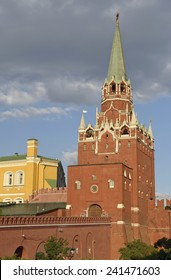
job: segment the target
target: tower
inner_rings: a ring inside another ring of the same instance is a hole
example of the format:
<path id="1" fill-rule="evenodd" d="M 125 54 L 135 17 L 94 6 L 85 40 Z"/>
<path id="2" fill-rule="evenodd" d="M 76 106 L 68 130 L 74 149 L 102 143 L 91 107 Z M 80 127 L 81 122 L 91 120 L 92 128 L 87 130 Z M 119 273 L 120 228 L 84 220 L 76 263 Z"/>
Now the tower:
<path id="1" fill-rule="evenodd" d="M 138 120 L 134 110 L 132 90 L 130 81 L 127 77 L 124 57 L 119 25 L 119 14 L 116 14 L 116 20 L 114 38 L 113 40 L 107 75 L 102 88 L 101 111 L 96 110 L 96 119 L 95 126 L 85 124 L 84 115 L 82 115 L 80 125 L 78 131 L 78 165 L 68 167 L 68 202 L 71 206 L 71 215 L 78 216 L 108 216 L 112 217 L 111 242 L 112 259 L 117 256 L 117 250 L 126 242 L 138 238 L 147 241 L 148 237 L 147 231 L 148 219 L 148 200 L 154 200 L 155 191 L 154 180 L 154 140 L 152 132 L 151 123 L 148 129 L 141 124 Z"/>

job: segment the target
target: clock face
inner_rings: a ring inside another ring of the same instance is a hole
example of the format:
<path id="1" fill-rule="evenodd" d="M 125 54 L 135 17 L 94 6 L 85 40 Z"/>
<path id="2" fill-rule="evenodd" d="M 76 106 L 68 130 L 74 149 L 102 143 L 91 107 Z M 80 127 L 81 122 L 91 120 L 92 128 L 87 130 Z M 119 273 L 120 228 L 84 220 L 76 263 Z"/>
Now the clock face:
<path id="1" fill-rule="evenodd" d="M 91 192 L 93 193 L 97 193 L 98 191 L 98 186 L 96 185 L 92 185 L 90 188 Z"/>

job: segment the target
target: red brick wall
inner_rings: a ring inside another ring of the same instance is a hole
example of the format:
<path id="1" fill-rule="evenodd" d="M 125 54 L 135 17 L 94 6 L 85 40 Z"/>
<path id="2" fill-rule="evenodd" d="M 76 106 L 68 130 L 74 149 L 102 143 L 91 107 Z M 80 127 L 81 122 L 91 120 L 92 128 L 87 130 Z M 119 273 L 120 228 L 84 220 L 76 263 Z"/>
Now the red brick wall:
<path id="1" fill-rule="evenodd" d="M 90 219 L 88 218 L 79 218 L 75 219 L 71 218 L 54 218 L 54 220 L 50 222 L 50 217 L 44 217 L 44 221 L 41 225 L 39 222 L 41 217 L 32 217 L 32 219 L 27 218 L 27 222 L 23 220 L 16 218 L 14 223 L 13 217 L 7 220 L 6 217 L 1 217 L 0 224 L 0 249 L 0 257 L 8 256 L 12 256 L 17 248 L 21 246 L 24 248 L 23 258 L 30 259 L 35 259 L 36 252 L 43 249 L 43 245 L 49 236 L 62 237 L 68 240 L 69 246 L 77 249 L 75 254 L 74 259 L 111 259 L 110 252 L 110 219 L 104 218 L 99 219 L 95 218 Z"/>
<path id="2" fill-rule="evenodd" d="M 160 200 L 162 201 L 157 201 L 157 206 L 155 207 L 154 208 L 152 204 L 151 206 L 149 201 L 149 205 L 148 222 L 148 234 L 150 239 L 150 243 L 153 244 L 159 239 L 164 237 L 169 238 L 171 238 L 171 210 L 165 210 L 164 205 L 164 200 Z"/>
<path id="3" fill-rule="evenodd" d="M 89 205 L 96 204 L 100 205 L 106 215 L 109 215 L 115 221 L 124 219 L 129 222 L 131 218 L 131 189 L 130 185 L 132 180 L 127 177 L 124 177 L 124 170 L 127 170 L 127 174 L 132 174 L 132 170 L 122 164 L 101 164 L 93 165 L 71 166 L 68 167 L 68 204 L 71 205 L 71 216 L 79 216 L 91 206 Z M 91 185 L 95 185 L 98 187 L 98 191 L 94 194 L 91 190 Z M 109 188 L 109 181 L 111 178 L 114 182 L 114 188 Z M 81 189 L 76 189 L 76 182 L 77 180 L 81 182 Z M 122 207 L 121 204 L 125 204 L 123 209 L 117 207 Z"/>

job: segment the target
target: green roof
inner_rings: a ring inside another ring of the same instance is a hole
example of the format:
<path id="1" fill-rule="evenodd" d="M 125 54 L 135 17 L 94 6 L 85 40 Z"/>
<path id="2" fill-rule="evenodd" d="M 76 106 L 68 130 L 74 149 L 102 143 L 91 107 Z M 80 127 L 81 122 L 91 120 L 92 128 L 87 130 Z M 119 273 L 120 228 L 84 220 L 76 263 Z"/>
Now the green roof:
<path id="1" fill-rule="evenodd" d="M 0 161 L 6 161 L 21 160 L 26 159 L 26 154 L 20 154 L 22 155 L 18 154 L 14 154 L 16 155 L 6 156 L 0 157 Z"/>
<path id="2" fill-rule="evenodd" d="M 53 179 L 46 179 L 46 181 L 50 186 L 52 188 L 56 188 L 57 186 L 57 180 Z"/>
<path id="3" fill-rule="evenodd" d="M 0 157 L 0 161 L 9 161 L 22 160 L 27 158 L 27 155 L 25 154 L 13 154 L 15 155 L 5 156 Z M 50 158 L 42 156 L 38 156 L 40 155 L 36 156 L 42 160 L 56 161 L 59 162 L 59 161 L 58 159 Z"/>
<path id="4" fill-rule="evenodd" d="M 109 82 L 114 78 L 115 81 L 119 83 L 124 79 L 126 81 L 127 81 L 126 70 L 125 66 L 124 57 L 123 51 L 121 38 L 119 24 L 119 19 L 118 21 L 119 15 L 117 15 L 116 20 L 116 25 L 114 37 L 113 41 L 112 46 L 109 64 L 107 77 L 106 81 Z"/>
<path id="5" fill-rule="evenodd" d="M 31 215 L 38 215 L 49 212 L 50 211 L 58 209 L 66 209 L 66 203 L 64 202 L 53 202 L 47 203 L 43 202 L 45 203 L 29 203 L 13 204 L 15 203 L 9 204 L 1 203 L 0 206 L 0 216 L 19 216 L 26 215 L 24 216 Z"/>

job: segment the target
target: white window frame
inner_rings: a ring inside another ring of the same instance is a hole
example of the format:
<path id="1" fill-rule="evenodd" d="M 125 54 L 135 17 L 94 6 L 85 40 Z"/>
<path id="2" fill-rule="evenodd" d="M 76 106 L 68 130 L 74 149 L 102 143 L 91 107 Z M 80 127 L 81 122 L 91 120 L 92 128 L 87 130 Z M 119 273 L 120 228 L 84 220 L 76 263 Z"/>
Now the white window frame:
<path id="1" fill-rule="evenodd" d="M 108 185 L 110 189 L 113 189 L 115 187 L 115 183 L 113 179 L 109 179 L 108 181 Z"/>
<path id="2" fill-rule="evenodd" d="M 79 190 L 81 189 L 81 182 L 78 180 L 75 181 L 76 189 Z"/>
<path id="3" fill-rule="evenodd" d="M 23 198 L 19 197 L 18 197 L 14 199 L 14 203 L 15 201 L 16 203 L 17 204 L 23 203 Z"/>
<path id="4" fill-rule="evenodd" d="M 15 175 L 15 185 L 24 185 L 24 172 L 21 170 L 20 170 L 16 172 Z"/>
<path id="5" fill-rule="evenodd" d="M 7 171 L 6 173 L 5 171 L 4 178 L 3 186 L 7 187 L 6 186 L 10 187 L 13 186 L 13 172 L 9 171 Z"/>
<path id="6" fill-rule="evenodd" d="M 10 198 L 4 198 L 3 201 L 5 203 L 12 203 L 12 199 Z"/>

